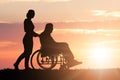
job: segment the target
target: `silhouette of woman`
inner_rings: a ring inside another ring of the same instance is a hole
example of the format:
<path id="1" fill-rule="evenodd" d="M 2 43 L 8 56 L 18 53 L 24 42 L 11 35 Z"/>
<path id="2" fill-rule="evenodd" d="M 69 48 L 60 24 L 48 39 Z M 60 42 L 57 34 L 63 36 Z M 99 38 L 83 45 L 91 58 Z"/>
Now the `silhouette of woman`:
<path id="1" fill-rule="evenodd" d="M 29 67 L 28 60 L 29 62 L 29 58 L 32 52 L 33 46 L 33 37 L 35 37 L 40 36 L 38 34 L 34 32 L 34 25 L 31 20 L 33 17 L 34 19 L 35 14 L 34 10 L 32 10 L 30 9 L 26 15 L 27 18 L 24 20 L 24 27 L 25 35 L 23 39 L 24 48 L 24 52 L 21 54 L 17 60 L 14 65 L 15 69 L 18 69 L 18 66 L 21 61 L 21 60 L 25 58 L 25 69 L 31 69 Z"/>

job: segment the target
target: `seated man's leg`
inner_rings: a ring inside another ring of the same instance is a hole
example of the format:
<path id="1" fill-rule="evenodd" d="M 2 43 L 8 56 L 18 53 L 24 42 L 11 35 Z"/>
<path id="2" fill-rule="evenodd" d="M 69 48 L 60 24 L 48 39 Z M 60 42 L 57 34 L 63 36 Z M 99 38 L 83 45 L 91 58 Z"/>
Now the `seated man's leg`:
<path id="1" fill-rule="evenodd" d="M 66 59 L 74 59 L 73 53 L 71 51 L 67 43 L 57 43 L 56 47 L 59 52 L 61 52 Z"/>
<path id="2" fill-rule="evenodd" d="M 57 43 L 57 46 L 56 46 L 59 51 L 62 52 L 63 55 L 67 61 L 69 66 L 72 67 L 70 66 L 74 66 L 80 64 L 78 61 L 74 60 L 74 57 L 72 52 L 69 47 L 67 43 Z"/>

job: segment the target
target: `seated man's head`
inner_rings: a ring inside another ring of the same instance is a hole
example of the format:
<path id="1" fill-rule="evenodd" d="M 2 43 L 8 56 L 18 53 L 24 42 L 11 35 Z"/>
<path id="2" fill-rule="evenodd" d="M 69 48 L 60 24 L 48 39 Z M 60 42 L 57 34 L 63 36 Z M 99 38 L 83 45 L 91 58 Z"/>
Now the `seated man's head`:
<path id="1" fill-rule="evenodd" d="M 51 23 L 47 23 L 45 27 L 45 32 L 47 33 L 51 33 L 53 30 L 53 24 Z"/>

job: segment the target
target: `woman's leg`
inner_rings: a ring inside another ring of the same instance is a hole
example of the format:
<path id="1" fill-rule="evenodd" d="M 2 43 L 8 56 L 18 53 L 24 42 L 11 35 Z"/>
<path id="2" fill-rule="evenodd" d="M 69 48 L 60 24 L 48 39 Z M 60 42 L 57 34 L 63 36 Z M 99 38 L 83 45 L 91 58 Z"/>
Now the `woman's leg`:
<path id="1" fill-rule="evenodd" d="M 25 69 L 29 69 L 29 60 L 30 56 L 32 53 L 33 45 L 33 41 L 31 41 L 30 43 L 29 41 L 29 45 L 28 43 L 26 47 L 25 45 L 25 52 L 26 50 L 25 57 Z"/>
<path id="2" fill-rule="evenodd" d="M 25 69 L 28 69 L 29 67 L 29 59 L 32 52 L 32 47 L 27 48 L 26 50 L 26 47 L 24 53 L 21 54 L 17 60 L 14 65 L 15 69 L 18 69 L 18 66 L 22 59 L 25 58 Z"/>
<path id="3" fill-rule="evenodd" d="M 29 59 L 32 52 L 31 50 L 30 50 L 26 52 L 25 59 L 25 69 L 29 69 Z"/>
<path id="4" fill-rule="evenodd" d="M 23 52 L 18 58 L 14 65 L 15 69 L 18 69 L 18 66 L 21 61 L 25 56 L 25 52 Z"/>

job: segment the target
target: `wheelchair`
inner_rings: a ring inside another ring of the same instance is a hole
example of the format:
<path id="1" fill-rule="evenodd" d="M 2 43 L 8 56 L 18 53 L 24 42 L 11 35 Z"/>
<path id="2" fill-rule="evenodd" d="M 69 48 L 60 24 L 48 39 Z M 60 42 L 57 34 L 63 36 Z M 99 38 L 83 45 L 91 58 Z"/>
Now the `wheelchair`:
<path id="1" fill-rule="evenodd" d="M 30 63 L 32 68 L 35 69 L 49 70 L 51 70 L 55 68 L 55 65 L 56 67 L 59 63 L 59 69 L 62 70 L 66 70 L 70 68 L 67 66 L 67 62 L 62 54 L 58 54 L 54 55 L 56 54 L 52 55 L 44 55 L 44 54 L 41 49 L 37 50 L 36 50 L 32 55 L 30 59 Z"/>

